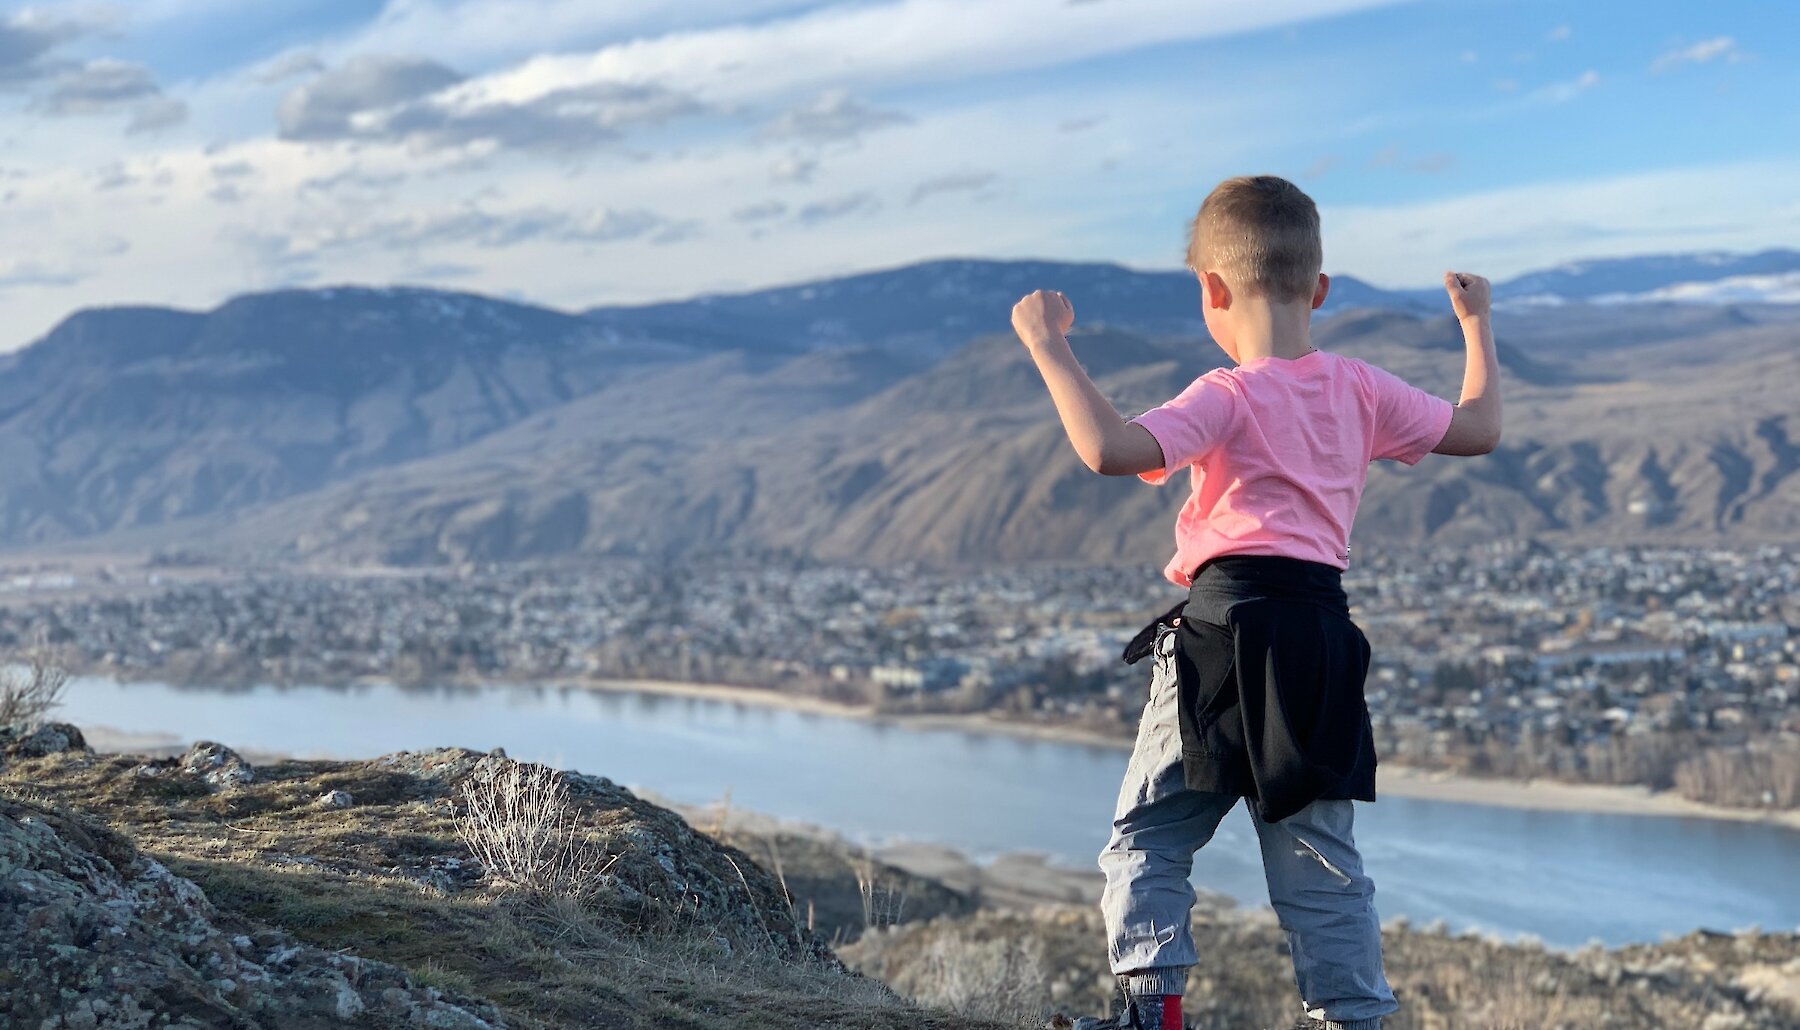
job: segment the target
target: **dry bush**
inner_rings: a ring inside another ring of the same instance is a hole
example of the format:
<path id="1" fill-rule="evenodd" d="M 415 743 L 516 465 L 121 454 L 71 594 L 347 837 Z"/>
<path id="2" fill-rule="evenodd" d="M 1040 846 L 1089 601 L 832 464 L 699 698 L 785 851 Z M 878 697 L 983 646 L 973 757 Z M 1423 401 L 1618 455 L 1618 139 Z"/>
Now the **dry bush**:
<path id="1" fill-rule="evenodd" d="M 896 891 L 890 886 L 880 884 L 877 867 L 873 856 L 865 851 L 845 855 L 856 877 L 865 931 L 900 924 L 907 898 L 905 888 Z"/>
<path id="2" fill-rule="evenodd" d="M 921 1005 L 948 1010 L 957 1014 L 1023 1024 L 1041 1019 L 1048 989 L 1044 947 L 1041 940 L 977 939 L 947 933 L 933 938 L 906 971 L 902 981 L 893 984 Z"/>
<path id="3" fill-rule="evenodd" d="M 1486 1030 L 1573 1030 L 1604 1025 L 1617 1018 L 1601 998 L 1579 996 L 1548 973 L 1513 964 L 1500 968 L 1472 968 L 1463 964 L 1445 962 L 1434 965 L 1414 983 L 1405 984 L 1409 993 L 1425 988 L 1417 1004 L 1403 1003 L 1401 1011 L 1386 1021 L 1393 1025 L 1424 1030 L 1456 1026 L 1482 1027 Z"/>
<path id="4" fill-rule="evenodd" d="M 581 829 L 578 811 L 570 802 L 566 785 L 556 772 L 543 766 L 512 763 L 488 778 L 466 780 L 462 787 L 463 810 L 457 821 L 458 836 L 491 875 L 508 887 L 580 901 L 590 897 L 601 887 L 601 879 L 611 864 L 600 848 L 591 843 Z"/>
<path id="5" fill-rule="evenodd" d="M 13 727 L 26 731 L 36 728 L 46 714 L 60 703 L 60 696 L 68 679 L 66 671 L 53 662 L 47 649 L 39 645 L 26 654 L 24 665 L 0 668 L 0 727 Z"/>

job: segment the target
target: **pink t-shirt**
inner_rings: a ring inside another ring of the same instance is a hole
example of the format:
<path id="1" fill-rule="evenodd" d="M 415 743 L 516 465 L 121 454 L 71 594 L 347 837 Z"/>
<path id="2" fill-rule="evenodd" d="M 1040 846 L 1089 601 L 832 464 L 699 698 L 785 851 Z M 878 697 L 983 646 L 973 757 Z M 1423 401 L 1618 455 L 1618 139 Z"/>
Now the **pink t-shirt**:
<path id="1" fill-rule="evenodd" d="M 1286 556 L 1347 568 L 1350 532 L 1370 461 L 1387 458 L 1413 465 L 1442 440 L 1454 406 L 1364 361 L 1316 350 L 1296 359 L 1264 357 L 1206 373 L 1170 401 L 1133 419 L 1153 435 L 1163 450 L 1165 468 L 1140 475 L 1147 482 L 1158 485 L 1182 468 L 1191 466 L 1192 492 L 1179 513 L 1175 532 L 1177 551 L 1164 570 L 1169 580 L 1186 587 L 1194 570 L 1210 558 L 1231 554 Z"/>

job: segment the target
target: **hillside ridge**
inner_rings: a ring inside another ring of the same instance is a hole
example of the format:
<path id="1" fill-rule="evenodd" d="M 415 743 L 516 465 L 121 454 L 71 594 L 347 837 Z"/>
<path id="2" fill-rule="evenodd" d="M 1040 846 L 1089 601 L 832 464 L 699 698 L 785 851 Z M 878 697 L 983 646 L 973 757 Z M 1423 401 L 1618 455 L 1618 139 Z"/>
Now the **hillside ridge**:
<path id="1" fill-rule="evenodd" d="M 1029 285 L 1063 286 L 1078 301 L 1081 355 L 1122 410 L 1152 407 L 1225 359 L 1204 337 L 1190 277 L 1095 263 L 944 261 L 736 296 L 572 314 L 470 294 L 339 286 L 244 296 L 205 313 L 118 307 L 79 313 L 0 367 L 0 548 L 144 550 L 206 543 L 246 555 L 402 564 L 729 549 L 891 560 L 1158 561 L 1175 498 L 1086 477 L 1061 441 L 1037 377 L 1003 324 L 1010 299 Z M 1417 471 L 1373 470 L 1358 539 L 1466 539 L 1498 534 L 1653 540 L 1780 537 L 1796 528 L 1792 408 L 1773 386 L 1792 371 L 1800 305 L 1567 305 L 1504 312 L 1498 326 L 1511 422 L 1499 453 L 1474 462 L 1430 459 Z M 1461 339 L 1446 314 L 1387 291 L 1357 297 L 1348 277 L 1315 334 L 1321 346 L 1372 361 L 1426 389 L 1454 399 L 1460 379 Z M 1698 256 L 1676 265 L 1728 274 L 1744 263 Z M 1647 258 L 1644 283 L 1677 273 Z M 1778 265 L 1787 251 L 1744 258 Z"/>

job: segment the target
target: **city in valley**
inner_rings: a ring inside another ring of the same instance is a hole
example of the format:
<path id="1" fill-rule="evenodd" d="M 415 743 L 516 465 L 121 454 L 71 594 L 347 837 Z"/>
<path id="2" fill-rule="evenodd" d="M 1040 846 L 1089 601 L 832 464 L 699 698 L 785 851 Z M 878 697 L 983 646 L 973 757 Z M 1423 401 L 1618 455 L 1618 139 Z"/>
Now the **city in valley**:
<path id="1" fill-rule="evenodd" d="M 1128 738 L 1142 704 L 1146 667 L 1121 664 L 1123 642 L 1181 595 L 1151 568 L 1024 566 L 952 573 L 920 567 L 863 568 L 778 561 L 602 562 L 377 572 L 218 568 L 179 552 L 135 563 L 33 561 L 0 569 L 0 653 L 44 647 L 75 672 L 176 684 L 332 683 L 376 679 L 407 685 L 626 681 L 721 685 L 829 701 L 877 713 L 948 713 Z M 1360 551 L 1345 585 L 1375 654 L 1366 692 L 1384 761 L 1476 775 L 1641 785 L 1736 808 L 1793 808 L 1800 800 L 1800 553 L 1792 548 L 1561 547 L 1524 543 L 1431 552 Z"/>

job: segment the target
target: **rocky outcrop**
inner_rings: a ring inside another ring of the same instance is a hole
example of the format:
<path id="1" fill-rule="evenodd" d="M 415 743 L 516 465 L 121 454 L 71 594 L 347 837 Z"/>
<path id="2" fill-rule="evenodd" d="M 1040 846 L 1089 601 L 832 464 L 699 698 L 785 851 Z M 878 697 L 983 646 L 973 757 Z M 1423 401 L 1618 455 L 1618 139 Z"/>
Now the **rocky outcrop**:
<path id="1" fill-rule="evenodd" d="M 0 728 L 0 759 L 38 758 L 67 751 L 85 751 L 87 747 L 85 739 L 77 727 L 64 723 L 47 723 L 29 730 L 13 727 Z"/>
<path id="2" fill-rule="evenodd" d="M 517 763 L 502 754 L 451 748 L 391 755 L 368 761 L 248 761 L 223 745 L 206 741 L 173 758 L 96 754 L 65 733 L 61 750 L 47 737 L 0 745 L 0 839 L 0 1027 L 62 1028 L 210 1027 L 583 1027 L 892 1030 L 974 1028 L 980 1021 L 924 1019 L 882 985 L 847 971 L 798 914 L 779 880 L 742 852 L 696 832 L 679 817 L 605 778 Z M 568 841 L 581 849 L 582 890 L 568 895 L 537 894 L 484 868 L 463 835 L 471 797 L 523 772 L 554 780 Z"/>
<path id="3" fill-rule="evenodd" d="M 220 914 L 199 887 L 141 853 L 126 838 L 98 824 L 51 806 L 0 797 L 0 1024 L 13 1027 L 127 1030 L 138 1028 L 275 1028 L 423 1026 L 476 1030 L 504 1025 L 492 1005 L 417 985 L 392 965 L 306 946 L 282 931 L 250 926 Z"/>
<path id="4" fill-rule="evenodd" d="M 183 773 L 198 777 L 210 786 L 216 788 L 237 787 L 255 780 L 255 769 L 231 749 L 215 742 L 199 740 L 180 759 L 179 767 Z"/>

